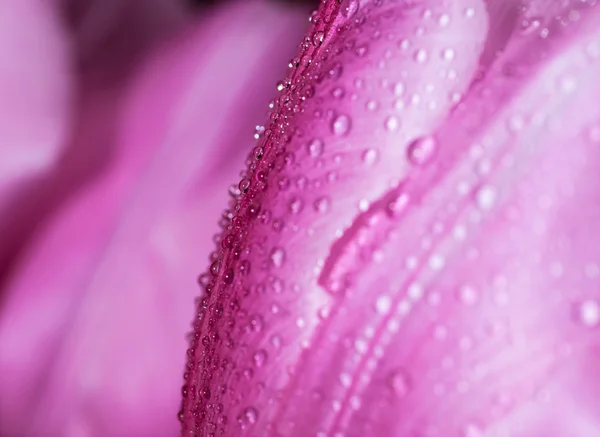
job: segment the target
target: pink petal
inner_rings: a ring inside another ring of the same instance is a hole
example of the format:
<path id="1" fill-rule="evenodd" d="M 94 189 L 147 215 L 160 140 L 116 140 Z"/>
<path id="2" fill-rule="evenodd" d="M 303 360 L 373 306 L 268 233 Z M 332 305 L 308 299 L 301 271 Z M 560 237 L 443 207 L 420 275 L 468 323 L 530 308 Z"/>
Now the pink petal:
<path id="1" fill-rule="evenodd" d="M 244 193 L 231 208 L 236 213 L 223 233 L 222 247 L 206 280 L 207 294 L 200 303 L 195 336 L 190 345 L 182 412 L 183 435 L 334 436 L 474 436 L 562 437 L 571 431 L 587 437 L 599 434 L 599 387 L 593 376 L 600 360 L 600 298 L 597 293 L 600 276 L 598 180 L 596 149 L 600 137 L 598 97 L 600 11 L 581 4 L 553 9 L 537 30 L 521 24 L 533 19 L 519 11 L 473 0 L 443 4 L 431 1 L 408 9 L 395 2 L 373 2 L 351 17 L 330 19 L 334 3 L 323 6 L 298 68 L 279 99 L 279 106 L 240 187 Z M 327 30 L 327 23 L 354 23 L 345 31 Z"/>
<path id="2" fill-rule="evenodd" d="M 0 280 L 3 273 L 7 250 L 10 246 L 10 234 L 18 222 L 12 216 L 22 203 L 22 199 L 38 181 L 51 171 L 62 153 L 70 125 L 70 115 L 73 79 L 69 58 L 67 38 L 54 11 L 47 2 L 23 0 L 3 1 L 0 7 L 0 151 L 0 213 L 2 217 L 0 224 Z"/>
<path id="3" fill-rule="evenodd" d="M 306 11 L 275 8 L 259 0 L 222 7 L 152 55 L 129 84 L 117 80 L 104 101 L 98 87 L 84 110 L 91 114 L 77 135 L 83 140 L 98 141 L 94 134 L 101 133 L 113 151 L 104 170 L 65 205 L 23 257 L 23 263 L 9 284 L 0 326 L 0 422 L 8 434 L 79 436 L 167 436 L 176 433 L 177 387 L 184 361 L 180 354 L 188 327 L 192 299 L 197 289 L 194 280 L 200 262 L 207 257 L 215 227 L 213 210 L 226 199 L 221 187 L 234 177 L 245 155 L 244 138 L 249 138 L 247 127 L 259 121 L 276 77 L 280 75 L 305 27 Z M 104 122 L 110 135 L 97 131 Z M 242 124 L 231 127 L 231 120 L 239 120 Z"/>

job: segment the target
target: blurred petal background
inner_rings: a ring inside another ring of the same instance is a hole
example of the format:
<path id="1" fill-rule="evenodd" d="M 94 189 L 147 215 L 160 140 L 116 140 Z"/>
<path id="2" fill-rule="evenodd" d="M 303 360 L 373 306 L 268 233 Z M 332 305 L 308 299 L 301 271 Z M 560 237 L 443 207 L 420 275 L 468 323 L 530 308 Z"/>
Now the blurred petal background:
<path id="1" fill-rule="evenodd" d="M 0 278 L 0 436 L 30 436 L 175 436 L 180 432 L 176 417 L 186 341 L 198 288 L 195 279 L 206 262 L 230 183 L 236 179 L 252 143 L 252 126 L 262 123 L 277 80 L 282 77 L 306 29 L 309 9 L 305 5 L 259 0 L 191 4 L 168 0 L 129 0 L 67 1 L 10 0 L 0 3 Z"/>

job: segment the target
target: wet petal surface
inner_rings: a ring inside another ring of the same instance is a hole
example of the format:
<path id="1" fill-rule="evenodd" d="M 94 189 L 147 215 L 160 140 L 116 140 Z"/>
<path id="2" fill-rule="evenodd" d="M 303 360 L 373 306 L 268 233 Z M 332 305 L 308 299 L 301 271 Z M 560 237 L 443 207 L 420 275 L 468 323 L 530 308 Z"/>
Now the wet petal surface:
<path id="1" fill-rule="evenodd" d="M 547 11 L 536 1 L 527 8 L 508 2 L 349 2 L 323 4 L 289 79 L 283 82 L 273 115 L 248 162 L 248 169 L 223 223 L 220 248 L 203 280 L 207 292 L 199 304 L 195 335 L 190 345 L 182 412 L 183 435 L 314 436 L 564 436 L 569 432 L 586 437 L 597 435 L 600 399 L 592 370 L 598 366 L 600 333 L 598 225 L 598 88 L 592 77 L 598 76 L 599 10 L 590 2 L 557 2 Z"/>

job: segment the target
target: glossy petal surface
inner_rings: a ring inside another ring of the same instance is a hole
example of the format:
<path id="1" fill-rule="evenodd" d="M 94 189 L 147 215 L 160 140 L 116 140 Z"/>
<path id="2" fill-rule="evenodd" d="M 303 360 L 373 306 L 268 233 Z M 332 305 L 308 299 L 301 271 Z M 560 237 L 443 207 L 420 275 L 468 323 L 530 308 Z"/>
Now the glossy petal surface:
<path id="1" fill-rule="evenodd" d="M 514 2 L 452 1 L 323 2 L 289 80 L 281 83 L 281 94 L 234 199 L 223 231 L 220 251 L 203 280 L 207 291 L 199 306 L 195 337 L 190 344 L 182 411 L 183 435 L 269 436 L 528 437 L 596 436 L 600 430 L 600 390 L 593 374 L 600 364 L 600 295 L 598 142 L 600 138 L 597 76 L 600 69 L 600 12 L 591 1 L 531 2 L 527 9 Z"/>

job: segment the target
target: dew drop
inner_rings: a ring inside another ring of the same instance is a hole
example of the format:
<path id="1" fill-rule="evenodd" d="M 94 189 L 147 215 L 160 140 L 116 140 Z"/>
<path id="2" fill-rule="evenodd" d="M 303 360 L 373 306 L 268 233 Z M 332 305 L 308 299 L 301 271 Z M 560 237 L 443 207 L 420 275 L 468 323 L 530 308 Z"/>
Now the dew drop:
<path id="1" fill-rule="evenodd" d="M 349 19 L 355 16 L 358 11 L 359 7 L 359 1 L 357 0 L 343 0 L 341 6 L 341 13 L 345 18 Z"/>
<path id="2" fill-rule="evenodd" d="M 483 432 L 480 428 L 480 427 L 476 425 L 471 423 L 466 425 L 463 430 L 462 437 L 482 437 L 484 436 Z"/>
<path id="3" fill-rule="evenodd" d="M 392 115 L 392 116 L 387 117 L 384 124 L 385 128 L 388 132 L 392 132 L 398 130 L 400 123 L 397 117 Z"/>
<path id="4" fill-rule="evenodd" d="M 527 17 L 522 20 L 520 27 L 520 32 L 524 35 L 529 35 L 535 32 L 540 30 L 542 25 L 542 21 L 541 17 Z"/>
<path id="5" fill-rule="evenodd" d="M 307 146 L 307 150 L 309 155 L 313 157 L 318 157 L 322 155 L 324 148 L 324 143 L 321 139 L 317 138 L 310 140 Z"/>
<path id="6" fill-rule="evenodd" d="M 375 111 L 378 107 L 379 106 L 377 101 L 375 100 L 369 100 L 366 104 L 366 109 L 369 111 Z"/>
<path id="7" fill-rule="evenodd" d="M 296 197 L 290 201 L 289 208 L 291 213 L 295 214 L 299 214 L 303 209 L 304 205 L 303 201 L 300 198 Z"/>
<path id="8" fill-rule="evenodd" d="M 349 116 L 342 114 L 335 117 L 331 125 L 331 129 L 334 134 L 338 136 L 346 136 L 349 132 L 351 128 L 351 120 Z"/>
<path id="9" fill-rule="evenodd" d="M 375 149 L 369 149 L 364 152 L 362 156 L 362 161 L 366 164 L 364 165 L 371 166 L 378 162 L 379 156 L 378 151 Z"/>
<path id="10" fill-rule="evenodd" d="M 337 99 L 341 99 L 344 97 L 345 93 L 345 91 L 343 87 L 337 87 L 333 89 L 331 93 L 333 97 Z"/>
<path id="11" fill-rule="evenodd" d="M 322 45 L 323 41 L 324 41 L 325 33 L 322 31 L 316 31 L 313 36 L 312 41 L 315 46 L 319 46 Z"/>
<path id="12" fill-rule="evenodd" d="M 330 201 L 328 197 L 321 197 L 317 199 L 316 199 L 314 203 L 314 208 L 317 212 L 322 213 L 324 213 L 328 211 L 330 206 Z"/>
<path id="13" fill-rule="evenodd" d="M 484 185 L 478 189 L 475 194 L 475 200 L 479 208 L 484 211 L 488 211 L 492 209 L 496 202 L 497 194 L 495 188 L 489 185 Z"/>
<path id="14" fill-rule="evenodd" d="M 397 82 L 394 86 L 393 91 L 394 95 L 398 97 L 402 96 L 403 95 L 405 91 L 405 87 L 403 83 L 401 82 Z"/>
<path id="15" fill-rule="evenodd" d="M 426 62 L 428 58 L 427 52 L 423 49 L 418 49 L 414 56 L 415 61 L 422 63 Z"/>
<path id="16" fill-rule="evenodd" d="M 464 285 L 459 288 L 458 293 L 458 297 L 461 302 L 466 305 L 471 305 L 476 302 L 478 297 L 478 293 L 476 289 L 468 285 Z"/>
<path id="17" fill-rule="evenodd" d="M 272 249 L 270 256 L 271 262 L 273 266 L 277 268 L 281 268 L 284 265 L 286 257 L 286 254 L 284 249 L 280 247 L 276 247 Z"/>
<path id="18" fill-rule="evenodd" d="M 445 61 L 449 61 L 448 62 L 453 60 L 455 56 L 455 53 L 453 49 L 451 48 L 447 48 L 442 51 L 442 57 Z"/>
<path id="19" fill-rule="evenodd" d="M 265 363 L 267 359 L 268 355 L 266 351 L 262 349 L 257 351 L 256 351 L 253 356 L 253 361 L 255 366 L 258 367 L 262 367 Z"/>
<path id="20" fill-rule="evenodd" d="M 588 328 L 594 328 L 600 326 L 600 303 L 595 300 L 587 300 L 578 305 L 577 312 L 577 318 L 579 323 Z"/>
<path id="21" fill-rule="evenodd" d="M 242 429 L 244 429 L 248 426 L 256 423 L 258 419 L 258 410 L 254 407 L 251 406 L 244 409 L 242 413 L 238 416 L 237 420 Z"/>
<path id="22" fill-rule="evenodd" d="M 410 163 L 416 166 L 422 166 L 427 164 L 431 160 L 437 149 L 437 140 L 431 136 L 425 136 L 416 139 L 407 146 L 407 157 Z"/>
<path id="23" fill-rule="evenodd" d="M 365 44 L 360 46 L 355 49 L 355 52 L 358 57 L 364 57 L 368 52 L 368 45 Z"/>
<path id="24" fill-rule="evenodd" d="M 391 307 L 391 298 L 388 296 L 383 295 L 385 296 L 379 296 L 376 301 L 375 304 L 376 311 L 380 314 L 383 315 L 387 314 L 390 311 Z"/>
<path id="25" fill-rule="evenodd" d="M 409 203 L 410 197 L 405 193 L 401 193 L 398 195 L 387 204 L 386 209 L 387 214 L 391 218 L 397 218 L 401 216 L 406 209 L 406 208 Z"/>
<path id="26" fill-rule="evenodd" d="M 388 384 L 394 395 L 401 398 L 406 396 L 410 392 L 411 386 L 411 382 L 409 377 L 407 373 L 404 369 L 394 369 L 390 374 L 388 378 Z"/>

